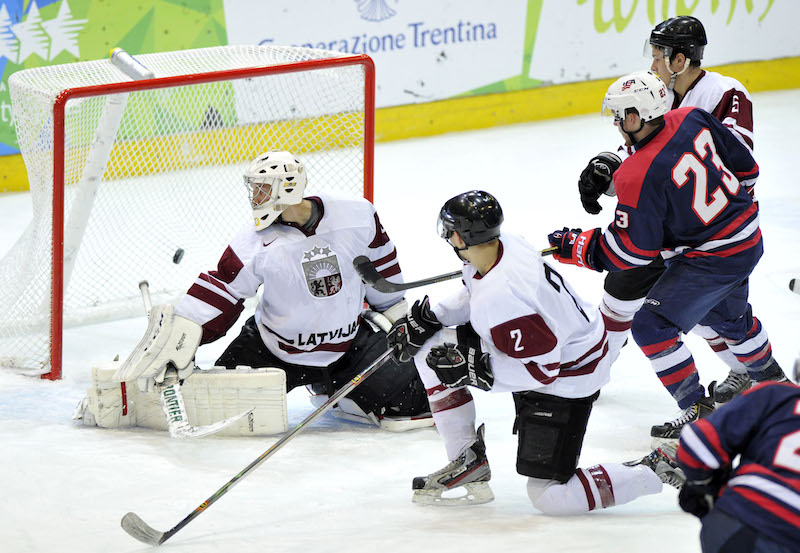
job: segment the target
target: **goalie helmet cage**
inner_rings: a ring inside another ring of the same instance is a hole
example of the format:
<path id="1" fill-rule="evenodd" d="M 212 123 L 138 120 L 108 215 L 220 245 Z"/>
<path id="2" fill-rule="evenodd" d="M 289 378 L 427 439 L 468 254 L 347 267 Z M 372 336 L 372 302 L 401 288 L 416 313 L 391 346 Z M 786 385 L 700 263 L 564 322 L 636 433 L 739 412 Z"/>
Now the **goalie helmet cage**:
<path id="1" fill-rule="evenodd" d="M 149 278 L 155 301 L 174 301 L 186 291 L 200 272 L 212 269 L 235 233 L 247 224 L 250 210 L 241 175 L 249 162 L 264 150 L 287 150 L 302 158 L 308 172 L 307 196 L 326 191 L 361 195 L 372 201 L 375 68 L 369 56 L 295 47 L 233 45 L 135 56 L 152 76 L 126 74 L 110 59 L 21 70 L 8 79 L 19 144 L 28 172 L 33 208 L 32 222 L 0 264 L 0 367 L 48 379 L 61 378 L 64 326 L 112 320 L 142 313 L 138 282 Z"/>

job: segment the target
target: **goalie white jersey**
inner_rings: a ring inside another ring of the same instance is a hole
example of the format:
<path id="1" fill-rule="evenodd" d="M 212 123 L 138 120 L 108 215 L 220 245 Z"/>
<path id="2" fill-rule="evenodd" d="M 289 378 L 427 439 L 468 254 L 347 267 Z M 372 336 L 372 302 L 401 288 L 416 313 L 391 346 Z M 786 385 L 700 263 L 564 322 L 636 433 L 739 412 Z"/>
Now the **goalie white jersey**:
<path id="1" fill-rule="evenodd" d="M 238 233 L 220 259 L 217 270 L 201 274 L 178 305 L 177 313 L 204 326 L 202 343 L 211 342 L 224 334 L 241 314 L 243 299 L 255 296 L 261 287 L 262 293 L 255 316 L 261 338 L 272 353 L 280 359 L 292 364 L 323 367 L 331 364 L 347 351 L 360 324 L 364 300 L 379 312 L 402 300 L 403 292 L 384 294 L 364 285 L 351 263 L 357 255 L 366 255 L 385 278 L 392 282 L 403 282 L 395 247 L 384 230 L 372 204 L 365 199 L 338 197 L 326 194 L 310 198 L 319 207 L 319 219 L 311 229 L 305 232 L 296 225 L 277 223 L 257 232 L 250 225 Z"/>
<path id="2" fill-rule="evenodd" d="M 610 372 L 606 331 L 598 310 L 582 300 L 559 274 L 543 260 L 539 252 L 520 237 L 503 233 L 500 238 L 501 248 L 497 263 L 482 277 L 471 264 L 464 264 L 463 275 L 464 287 L 460 292 L 432 308 L 443 325 L 450 326 L 470 322 L 481 339 L 483 351 L 488 352 L 495 379 L 491 392 L 501 392 L 534 390 L 567 398 L 589 397 L 608 381 Z"/>

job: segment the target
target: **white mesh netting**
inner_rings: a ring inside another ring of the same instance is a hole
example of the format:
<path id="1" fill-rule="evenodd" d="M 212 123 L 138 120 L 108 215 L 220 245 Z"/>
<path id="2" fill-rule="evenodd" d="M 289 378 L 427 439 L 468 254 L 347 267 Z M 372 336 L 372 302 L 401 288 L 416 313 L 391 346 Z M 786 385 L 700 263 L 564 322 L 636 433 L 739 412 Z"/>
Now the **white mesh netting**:
<path id="1" fill-rule="evenodd" d="M 71 325 L 131 316 L 143 312 L 138 281 L 148 279 L 154 302 L 175 301 L 201 270 L 212 269 L 232 235 L 250 220 L 249 206 L 241 175 L 248 162 L 263 150 L 288 150 L 303 158 L 309 174 L 307 195 L 324 190 L 365 195 L 365 66 L 359 63 L 194 84 L 188 77 L 167 88 L 151 89 L 146 81 L 137 82 L 142 88 L 128 94 L 104 95 L 68 100 L 65 109 L 65 146 L 63 152 L 53 152 L 53 104 L 62 90 L 132 81 L 107 59 L 25 70 L 15 73 L 9 80 L 18 139 L 28 173 L 33 205 L 33 221 L 0 264 L 0 365 L 31 375 L 51 372 L 51 347 L 60 348 L 59 336 L 50 344 L 51 304 L 51 279 L 54 224 L 64 224 L 64 324 Z M 256 46 L 227 46 L 136 56 L 158 78 L 291 64 L 308 60 L 348 58 L 340 53 L 300 48 Z M 54 161 L 64 161 L 64 213 L 53 213 Z M 180 263 L 172 262 L 177 250 L 185 252 Z M 115 112 L 122 116 L 117 125 L 109 115 Z M 103 140 L 113 140 L 104 156 Z"/>

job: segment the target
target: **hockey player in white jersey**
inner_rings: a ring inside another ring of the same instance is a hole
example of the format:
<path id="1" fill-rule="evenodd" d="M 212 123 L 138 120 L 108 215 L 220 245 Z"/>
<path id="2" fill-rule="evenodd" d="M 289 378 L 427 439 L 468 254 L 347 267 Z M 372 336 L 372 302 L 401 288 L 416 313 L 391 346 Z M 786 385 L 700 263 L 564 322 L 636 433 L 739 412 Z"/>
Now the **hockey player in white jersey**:
<path id="1" fill-rule="evenodd" d="M 701 62 L 707 42 L 705 28 L 696 17 L 680 16 L 660 22 L 652 31 L 644 46 L 646 56 L 652 60 L 650 69 L 667 85 L 667 108 L 698 107 L 712 114 L 726 126 L 734 136 L 752 152 L 753 146 L 753 112 L 750 94 L 740 82 L 733 78 L 702 69 Z M 665 270 L 663 259 L 658 258 L 650 265 L 634 270 L 608 274 L 605 281 L 605 292 L 601 308 L 609 333 L 609 342 L 613 360 L 628 338 L 633 317 L 642 305 L 649 290 Z M 750 386 L 753 381 L 786 380 L 786 375 L 773 357 L 760 371 L 749 371 L 717 333 L 707 326 L 698 326 L 693 331 L 705 339 L 709 345 L 729 368 L 729 375 L 713 389 L 713 399 L 717 404 L 725 403 Z M 602 208 L 597 200 L 603 194 L 614 196 L 613 174 L 631 153 L 629 146 L 614 153 L 602 152 L 591 160 L 579 178 L 579 190 L 583 206 L 587 212 L 597 214 Z M 678 427 L 688 415 L 690 421 L 708 412 L 705 405 L 693 405 L 690 413 L 683 413 L 675 420 L 653 428 L 654 436 L 668 433 L 670 437 L 677 437 Z M 758 334 L 748 337 L 754 342 L 764 342 L 768 333 L 761 327 Z M 754 197 L 752 186 L 748 191 Z"/>
<path id="2" fill-rule="evenodd" d="M 289 152 L 271 151 L 259 155 L 245 172 L 244 181 L 250 196 L 253 220 L 234 237 L 220 258 L 217 268 L 200 274 L 176 307 L 170 325 L 192 330 L 187 335 L 197 335 L 199 340 L 172 339 L 144 338 L 150 351 L 154 343 L 161 351 L 128 359 L 118 373 L 119 380 L 163 379 L 166 361 L 185 360 L 175 367 L 182 371 L 189 366 L 197 346 L 219 339 L 234 325 L 244 308 L 244 301 L 262 291 L 254 316 L 246 321 L 239 334 L 216 361 L 216 366 L 234 369 L 238 366 L 279 368 L 286 372 L 286 391 L 306 384 L 318 400 L 342 386 L 388 349 L 386 333 L 394 320 L 408 310 L 402 293 L 382 293 L 365 286 L 353 268 L 353 258 L 365 254 L 386 279 L 402 283 L 402 275 L 395 247 L 384 229 L 373 205 L 363 198 L 328 195 L 303 197 L 307 176 L 303 163 Z M 397 430 L 432 424 L 425 392 L 413 364 L 390 361 L 338 404 L 341 416 Z M 377 322 L 377 327 L 367 323 L 367 318 Z"/>
<path id="3" fill-rule="evenodd" d="M 626 503 L 640 496 L 660 492 L 664 481 L 679 487 L 682 478 L 669 451 L 656 450 L 643 459 L 629 464 L 609 463 L 575 470 L 589 416 L 600 387 L 609 380 L 610 365 L 606 332 L 597 311 L 579 297 L 559 274 L 542 259 L 540 253 L 520 237 L 501 233 L 502 211 L 494 196 L 482 191 L 469 191 L 446 201 L 439 215 L 439 231 L 463 261 L 463 289 L 431 308 L 427 297 L 415 304 L 410 313 L 396 322 L 388 338 L 398 349 L 401 360 L 412 356 L 425 385 L 436 425 L 444 441 L 449 464 L 439 471 L 413 480 L 414 502 L 439 505 L 485 503 L 494 499 L 488 484 L 491 476 L 484 439 L 484 425 L 475 430 L 476 410 L 468 385 L 492 392 L 512 392 L 517 414 L 513 429 L 518 435 L 517 472 L 528 477 L 527 492 L 534 507 L 548 514 L 575 514 Z M 442 492 L 462 487 L 463 495 L 449 498 Z"/>

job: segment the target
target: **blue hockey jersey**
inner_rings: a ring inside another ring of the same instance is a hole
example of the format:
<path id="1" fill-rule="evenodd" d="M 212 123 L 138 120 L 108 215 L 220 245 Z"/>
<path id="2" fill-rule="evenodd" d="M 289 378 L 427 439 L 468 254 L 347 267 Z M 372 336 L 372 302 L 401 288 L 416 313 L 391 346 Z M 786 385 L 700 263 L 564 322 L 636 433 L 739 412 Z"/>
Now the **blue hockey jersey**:
<path id="1" fill-rule="evenodd" d="M 741 455 L 739 465 L 733 472 L 715 505 L 718 508 L 776 541 L 797 546 L 800 542 L 800 387 L 790 383 L 777 383 L 771 382 L 754 387 L 705 418 L 685 427 L 681 434 L 677 460 L 690 480 L 702 480 L 729 466 L 737 455 Z"/>
<path id="2" fill-rule="evenodd" d="M 729 273 L 752 269 L 763 251 L 757 208 L 747 191 L 758 177 L 758 166 L 748 149 L 712 115 L 698 108 L 680 108 L 664 114 L 664 125 L 635 145 L 635 151 L 614 174 L 614 184 L 618 199 L 614 221 L 594 244 L 590 255 L 594 269 L 616 271 L 647 265 L 662 252 L 666 260 L 680 255 L 701 264 L 711 261 L 711 266 Z"/>

